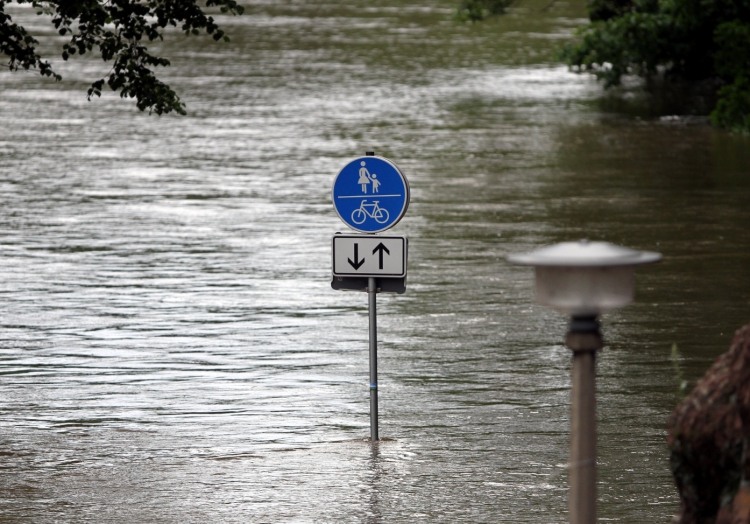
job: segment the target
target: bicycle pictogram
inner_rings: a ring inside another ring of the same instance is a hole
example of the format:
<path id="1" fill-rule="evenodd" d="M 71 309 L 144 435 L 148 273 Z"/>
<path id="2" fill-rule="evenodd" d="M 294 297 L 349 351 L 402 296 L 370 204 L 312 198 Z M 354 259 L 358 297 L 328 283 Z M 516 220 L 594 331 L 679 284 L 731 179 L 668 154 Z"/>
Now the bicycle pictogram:
<path id="1" fill-rule="evenodd" d="M 358 225 L 363 224 L 368 217 L 373 218 L 377 223 L 384 224 L 389 220 L 389 215 L 388 210 L 384 209 L 379 206 L 379 201 L 373 201 L 373 203 L 367 204 L 365 199 L 363 199 L 359 208 L 354 210 L 351 215 L 351 218 L 354 223 Z"/>

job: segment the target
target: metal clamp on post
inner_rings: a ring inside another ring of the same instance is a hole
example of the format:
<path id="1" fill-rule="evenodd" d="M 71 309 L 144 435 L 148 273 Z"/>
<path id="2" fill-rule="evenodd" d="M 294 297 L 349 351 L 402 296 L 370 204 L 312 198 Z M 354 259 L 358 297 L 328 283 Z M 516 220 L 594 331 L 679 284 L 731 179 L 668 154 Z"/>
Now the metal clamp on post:
<path id="1" fill-rule="evenodd" d="M 600 323 L 596 316 L 575 316 L 574 314 L 571 318 L 565 341 L 566 347 L 575 352 L 582 352 L 597 351 L 603 348 L 603 341 L 600 329 Z"/>

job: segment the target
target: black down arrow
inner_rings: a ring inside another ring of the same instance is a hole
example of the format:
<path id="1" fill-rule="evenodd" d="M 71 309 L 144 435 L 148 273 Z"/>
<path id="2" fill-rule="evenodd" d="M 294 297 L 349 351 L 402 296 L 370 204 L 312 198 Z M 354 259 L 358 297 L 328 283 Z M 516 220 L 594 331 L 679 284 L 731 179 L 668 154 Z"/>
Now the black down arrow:
<path id="1" fill-rule="evenodd" d="M 364 258 L 360 261 L 358 261 L 358 244 L 354 242 L 354 263 L 351 259 L 347 259 L 349 264 L 356 270 L 357 270 L 364 264 L 365 260 Z M 381 260 L 382 258 L 382 253 L 381 255 Z"/>

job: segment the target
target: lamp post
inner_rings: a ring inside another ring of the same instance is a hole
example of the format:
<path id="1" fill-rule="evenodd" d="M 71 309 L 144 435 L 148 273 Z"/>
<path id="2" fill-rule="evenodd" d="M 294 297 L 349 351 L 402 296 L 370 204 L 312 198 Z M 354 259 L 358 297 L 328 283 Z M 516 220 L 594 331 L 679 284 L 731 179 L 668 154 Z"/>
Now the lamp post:
<path id="1" fill-rule="evenodd" d="M 569 471 L 569 524 L 596 524 L 596 440 L 595 355 L 603 346 L 598 317 L 602 314 L 630 303 L 634 296 L 636 266 L 660 261 L 662 257 L 659 253 L 639 251 L 603 242 L 590 242 L 583 240 L 579 242 L 566 242 L 542 248 L 532 252 L 508 256 L 508 262 L 535 267 L 536 302 L 570 315 L 571 319 L 565 345 L 573 351 L 572 374 L 571 429 Z"/>

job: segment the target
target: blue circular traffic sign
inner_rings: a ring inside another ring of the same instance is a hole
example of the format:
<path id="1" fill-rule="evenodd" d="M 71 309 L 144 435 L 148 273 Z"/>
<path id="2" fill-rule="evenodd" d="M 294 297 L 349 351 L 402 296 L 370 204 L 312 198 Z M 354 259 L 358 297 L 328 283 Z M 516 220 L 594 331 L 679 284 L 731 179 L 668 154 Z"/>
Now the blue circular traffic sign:
<path id="1" fill-rule="evenodd" d="M 375 233 L 383 231 L 395 225 L 403 216 L 408 208 L 410 193 L 408 182 L 397 166 L 385 158 L 374 156 L 364 156 L 349 162 L 334 179 L 332 193 L 334 207 L 341 220 L 354 230 L 365 233 Z"/>

